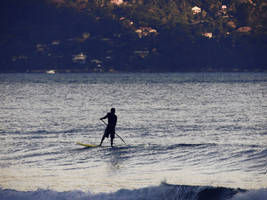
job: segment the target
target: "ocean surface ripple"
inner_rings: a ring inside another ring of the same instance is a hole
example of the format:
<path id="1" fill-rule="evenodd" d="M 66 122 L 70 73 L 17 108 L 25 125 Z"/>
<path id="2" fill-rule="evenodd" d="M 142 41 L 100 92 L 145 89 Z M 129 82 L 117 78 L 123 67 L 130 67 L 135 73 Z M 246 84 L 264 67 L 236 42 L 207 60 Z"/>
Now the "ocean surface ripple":
<path id="1" fill-rule="evenodd" d="M 140 195 L 140 199 L 205 199 L 206 194 L 218 195 L 223 199 L 243 200 L 250 199 L 265 199 L 267 183 L 267 73 L 232 73 L 140 74 L 116 74 L 0 74 L 0 188 L 0 199 L 32 199 L 37 196 L 43 200 L 47 195 L 53 199 L 121 199 L 134 199 Z M 85 148 L 75 143 L 99 144 L 105 127 L 99 118 L 104 116 L 112 107 L 116 107 L 118 122 L 116 132 L 126 141 L 126 145 L 116 136 L 115 147 L 111 148 L 108 140 L 104 140 L 104 148 Z"/>

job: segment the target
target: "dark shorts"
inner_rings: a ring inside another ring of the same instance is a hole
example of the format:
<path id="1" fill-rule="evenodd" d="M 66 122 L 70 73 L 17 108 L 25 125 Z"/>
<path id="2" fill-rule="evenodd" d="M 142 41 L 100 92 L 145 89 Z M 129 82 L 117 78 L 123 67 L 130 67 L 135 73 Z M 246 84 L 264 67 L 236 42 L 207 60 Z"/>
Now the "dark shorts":
<path id="1" fill-rule="evenodd" d="M 104 136 L 108 138 L 110 134 L 111 139 L 112 138 L 115 138 L 115 129 L 111 128 L 106 128 L 105 131 Z"/>

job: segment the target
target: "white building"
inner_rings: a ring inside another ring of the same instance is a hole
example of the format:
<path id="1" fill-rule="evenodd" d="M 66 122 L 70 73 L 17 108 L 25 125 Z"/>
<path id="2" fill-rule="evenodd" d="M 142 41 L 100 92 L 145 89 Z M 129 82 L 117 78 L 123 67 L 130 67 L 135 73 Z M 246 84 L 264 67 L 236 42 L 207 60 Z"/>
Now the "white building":
<path id="1" fill-rule="evenodd" d="M 211 39 L 213 36 L 214 35 L 210 32 L 205 32 L 207 33 L 203 33 L 202 36 L 206 37 Z"/>
<path id="2" fill-rule="evenodd" d="M 225 5 L 223 5 L 221 6 L 222 10 L 226 10 L 227 8 L 227 6 Z"/>
<path id="3" fill-rule="evenodd" d="M 55 74 L 57 72 L 54 70 L 49 70 L 45 72 L 48 74 Z"/>
<path id="4" fill-rule="evenodd" d="M 87 57 L 85 54 L 81 53 L 76 55 L 75 56 L 74 54 L 72 59 L 74 63 L 78 63 L 85 64 L 86 60 L 86 56 Z"/>
<path id="5" fill-rule="evenodd" d="M 201 13 L 201 8 L 200 8 L 196 6 L 195 5 L 192 9 L 192 11 L 194 15 L 197 14 Z"/>
<path id="6" fill-rule="evenodd" d="M 157 30 L 150 27 L 141 27 L 138 29 L 134 31 L 138 34 L 139 38 L 145 37 L 151 34 L 155 34 L 156 35 L 158 34 Z"/>
<path id="7" fill-rule="evenodd" d="M 123 0 L 112 0 L 110 1 L 113 5 L 114 4 L 118 6 L 124 3 Z"/>

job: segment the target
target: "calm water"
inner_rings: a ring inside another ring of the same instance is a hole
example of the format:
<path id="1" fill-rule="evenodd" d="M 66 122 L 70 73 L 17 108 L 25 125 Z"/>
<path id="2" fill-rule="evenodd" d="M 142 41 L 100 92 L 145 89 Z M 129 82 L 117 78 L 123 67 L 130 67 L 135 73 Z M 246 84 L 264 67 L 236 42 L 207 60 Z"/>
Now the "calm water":
<path id="1" fill-rule="evenodd" d="M 34 191 L 38 189 L 46 189 L 58 191 L 67 191 L 80 190 L 97 194 L 101 192 L 114 192 L 120 189 L 132 189 L 158 186 L 163 181 L 175 185 L 221 186 L 230 188 L 259 189 L 267 186 L 267 74 L 240 73 L 232 74 L 225 73 L 211 74 L 57 74 L 53 75 L 41 74 L 0 74 L 0 187 L 4 189 L 14 189 L 20 191 Z M 80 142 L 94 144 L 99 144 L 105 127 L 99 119 L 109 111 L 111 107 L 115 107 L 118 118 L 117 133 L 127 142 L 126 146 L 119 138 L 115 139 L 115 148 L 109 148 L 109 140 L 105 140 L 103 148 L 85 149 L 75 143 Z"/>

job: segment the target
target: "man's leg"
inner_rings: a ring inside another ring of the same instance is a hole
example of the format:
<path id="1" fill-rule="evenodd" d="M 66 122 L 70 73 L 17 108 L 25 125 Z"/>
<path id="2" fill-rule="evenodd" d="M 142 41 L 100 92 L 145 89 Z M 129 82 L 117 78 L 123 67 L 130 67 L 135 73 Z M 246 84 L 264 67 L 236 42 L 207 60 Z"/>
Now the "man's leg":
<path id="1" fill-rule="evenodd" d="M 113 148 L 113 141 L 115 137 L 115 132 L 113 132 L 110 134 L 111 141 L 111 145 Z"/>
<path id="2" fill-rule="evenodd" d="M 104 134 L 101 140 L 101 142 L 99 146 L 101 146 L 105 138 L 105 136 Z"/>
<path id="3" fill-rule="evenodd" d="M 111 145 L 113 148 L 113 143 L 114 137 L 111 137 Z"/>
<path id="4" fill-rule="evenodd" d="M 107 134 L 107 129 L 105 129 L 103 136 L 101 140 L 101 142 L 99 146 L 101 146 Z"/>

